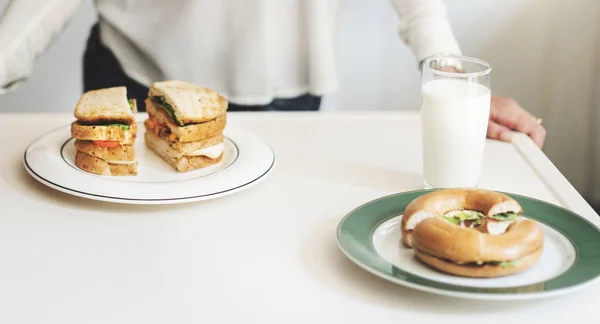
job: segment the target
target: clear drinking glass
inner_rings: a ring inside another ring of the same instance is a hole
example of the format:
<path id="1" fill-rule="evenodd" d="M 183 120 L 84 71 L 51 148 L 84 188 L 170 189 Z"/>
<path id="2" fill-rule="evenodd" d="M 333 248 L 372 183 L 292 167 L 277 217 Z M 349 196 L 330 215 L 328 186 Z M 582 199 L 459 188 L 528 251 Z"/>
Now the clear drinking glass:
<path id="1" fill-rule="evenodd" d="M 427 59 L 423 65 L 421 92 L 422 99 L 421 107 L 424 188 L 477 187 L 479 184 L 491 103 L 491 67 L 489 63 L 475 58 L 460 56 L 435 56 Z"/>

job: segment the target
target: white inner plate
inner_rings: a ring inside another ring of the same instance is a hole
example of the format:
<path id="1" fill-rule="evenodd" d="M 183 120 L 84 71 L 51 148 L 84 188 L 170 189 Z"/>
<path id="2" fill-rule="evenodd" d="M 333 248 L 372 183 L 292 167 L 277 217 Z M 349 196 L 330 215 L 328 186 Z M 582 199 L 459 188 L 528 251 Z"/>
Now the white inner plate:
<path id="1" fill-rule="evenodd" d="M 223 133 L 225 137 L 225 148 L 222 160 L 217 164 L 204 168 L 183 173 L 178 172 L 145 146 L 143 120 L 147 117 L 138 113 L 138 132 L 135 147 L 138 164 L 138 176 L 102 176 L 86 172 L 76 167 L 74 163 L 75 155 L 74 141 L 70 136 L 70 124 L 50 132 L 33 142 L 26 150 L 24 157 L 24 165 L 28 172 L 39 181 L 55 189 L 81 197 L 99 200 L 135 204 L 157 204 L 176 203 L 203 200 L 227 195 L 249 187 L 259 182 L 273 169 L 275 158 L 272 149 L 253 134 L 241 129 L 226 127 Z"/>
<path id="2" fill-rule="evenodd" d="M 543 253 L 536 265 L 521 273 L 509 276 L 497 278 L 466 278 L 443 273 L 424 264 L 415 257 L 411 249 L 405 247 L 401 242 L 400 223 L 402 216 L 397 216 L 386 221 L 378 226 L 373 233 L 372 240 L 373 245 L 378 254 L 396 267 L 412 274 L 432 280 L 449 284 L 485 288 L 515 287 L 543 282 L 558 276 L 567 270 L 575 262 L 576 252 L 570 241 L 557 231 L 545 224 L 539 223 L 542 227 L 545 237 Z"/>

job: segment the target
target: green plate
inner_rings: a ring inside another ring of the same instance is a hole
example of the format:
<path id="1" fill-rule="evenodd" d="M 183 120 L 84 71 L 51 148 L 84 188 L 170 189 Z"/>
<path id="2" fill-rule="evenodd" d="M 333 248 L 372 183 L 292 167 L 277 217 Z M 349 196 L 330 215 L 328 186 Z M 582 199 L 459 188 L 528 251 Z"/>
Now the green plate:
<path id="1" fill-rule="evenodd" d="M 501 278 L 486 279 L 464 278 L 444 274 L 423 265 L 414 258 L 410 249 L 403 248 L 400 243 L 400 231 L 396 229 L 402 213 L 410 201 L 419 196 L 436 189 L 408 192 L 384 197 L 370 202 L 352 211 L 340 222 L 337 232 L 338 245 L 346 256 L 362 268 L 380 277 L 398 284 L 421 290 L 455 297 L 498 300 L 529 299 L 554 296 L 579 289 L 595 281 L 600 276 L 600 231 L 588 221 L 568 210 L 539 200 L 512 194 L 507 194 L 519 202 L 524 210 L 524 217 L 538 221 L 544 229 L 546 242 L 544 252 L 537 265 L 520 274 Z M 405 253 L 411 253 L 411 258 L 407 257 Z"/>

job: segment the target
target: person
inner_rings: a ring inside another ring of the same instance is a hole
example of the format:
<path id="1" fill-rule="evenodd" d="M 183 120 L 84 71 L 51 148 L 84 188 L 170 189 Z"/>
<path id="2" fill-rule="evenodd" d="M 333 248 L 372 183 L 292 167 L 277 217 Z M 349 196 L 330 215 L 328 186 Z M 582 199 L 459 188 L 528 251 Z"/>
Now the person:
<path id="1" fill-rule="evenodd" d="M 226 95 L 230 102 L 229 111 L 319 110 L 322 96 L 335 90 L 337 86 L 334 55 L 335 16 L 339 0 L 197 0 L 193 1 L 127 0 L 94 0 L 99 21 L 91 29 L 83 59 L 84 91 L 120 85 L 126 85 L 129 96 L 138 99 L 140 111 L 144 110 L 143 100 L 151 83 L 156 80 L 179 79 L 208 86 Z M 35 59 L 47 48 L 77 11 L 81 0 L 11 0 L 0 20 L 0 91 L 10 91 L 26 80 L 32 72 Z M 462 54 L 451 28 L 443 0 L 390 0 L 400 19 L 400 38 L 411 48 L 419 64 L 432 55 L 445 54 Z M 513 130 L 527 133 L 539 147 L 543 146 L 546 132 L 541 123 L 512 99 L 492 95 L 488 137 L 501 140 L 510 140 Z"/>

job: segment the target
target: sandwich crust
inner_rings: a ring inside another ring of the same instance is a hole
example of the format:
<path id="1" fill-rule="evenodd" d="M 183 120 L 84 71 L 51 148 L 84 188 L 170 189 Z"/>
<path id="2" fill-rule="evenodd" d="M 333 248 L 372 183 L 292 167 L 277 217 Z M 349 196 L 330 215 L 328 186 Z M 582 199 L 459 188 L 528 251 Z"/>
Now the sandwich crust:
<path id="1" fill-rule="evenodd" d="M 412 231 L 416 225 L 424 219 L 436 217 L 441 217 L 448 212 L 455 210 L 469 210 L 481 212 L 484 216 L 488 217 L 500 213 L 508 212 L 521 213 L 523 209 L 518 202 L 506 195 L 498 192 L 482 189 L 469 189 L 453 188 L 434 191 L 416 198 L 409 203 L 404 212 L 401 223 L 401 228 L 404 244 L 410 248 L 412 245 Z"/>
<path id="2" fill-rule="evenodd" d="M 147 98 L 145 101 L 146 105 L 146 108 L 151 120 L 158 125 L 154 125 L 153 129 L 159 129 L 155 126 L 168 127 L 168 132 L 174 135 L 173 141 L 177 141 L 183 143 L 199 141 L 222 133 L 226 125 L 226 113 L 223 113 L 210 120 L 200 123 L 183 126 L 179 126 L 161 109 L 156 106 L 153 101 Z M 160 135 L 159 133 L 155 131 L 156 135 Z"/>
<path id="3" fill-rule="evenodd" d="M 88 91 L 81 96 L 75 108 L 74 115 L 77 120 L 87 123 L 102 122 L 110 121 L 111 122 L 117 122 L 127 124 L 131 124 L 135 123 L 134 114 L 129 105 L 125 86 L 120 87 L 115 87 Z"/>
<path id="4" fill-rule="evenodd" d="M 75 161 L 75 165 L 79 168 L 85 171 L 96 174 L 108 176 L 133 176 L 137 175 L 137 168 L 138 164 L 137 162 L 130 164 L 113 164 L 93 156 L 77 151 Z"/>
<path id="5" fill-rule="evenodd" d="M 540 249 L 518 260 L 514 265 L 507 267 L 503 267 L 500 265 L 485 264 L 480 266 L 464 265 L 449 262 L 416 250 L 414 252 L 417 258 L 426 264 L 438 270 L 451 274 L 464 277 L 487 278 L 506 276 L 518 273 L 528 269 L 537 263 L 544 249 Z"/>
<path id="6" fill-rule="evenodd" d="M 134 142 L 137 131 L 137 127 L 135 123 L 131 124 L 129 130 L 124 130 L 117 126 L 107 126 L 85 125 L 81 125 L 76 121 L 71 124 L 71 136 L 76 139 L 81 140 L 90 140 L 113 141 L 118 141 L 124 145 L 130 145 Z"/>
<path id="7" fill-rule="evenodd" d="M 175 161 L 166 161 L 170 164 L 179 172 L 185 172 L 203 168 L 219 163 L 223 157 L 223 153 L 218 157 L 213 159 L 205 156 L 201 156 L 185 157 L 180 158 Z"/>
<path id="8" fill-rule="evenodd" d="M 228 106 L 226 98 L 214 90 L 184 81 L 174 80 L 154 82 L 149 90 L 149 97 L 156 96 L 160 96 L 164 97 L 165 101 L 173 107 L 176 118 L 183 125 L 191 123 L 202 123 L 212 120 L 226 113 Z"/>
<path id="9" fill-rule="evenodd" d="M 112 161 L 134 161 L 136 158 L 134 147 L 130 145 L 121 145 L 117 147 L 103 147 L 96 145 L 91 141 L 79 140 L 75 140 L 75 146 L 77 150 L 84 153 L 92 156 L 109 162 Z"/>
<path id="10" fill-rule="evenodd" d="M 202 168 L 215 164 L 221 161 L 223 156 L 223 153 L 216 158 L 212 158 L 205 156 L 184 156 L 176 157 L 169 155 L 166 151 L 159 148 L 159 141 L 169 142 L 164 139 L 157 136 L 155 134 L 146 132 L 145 135 L 145 140 L 146 146 L 179 172 L 185 172 Z"/>

